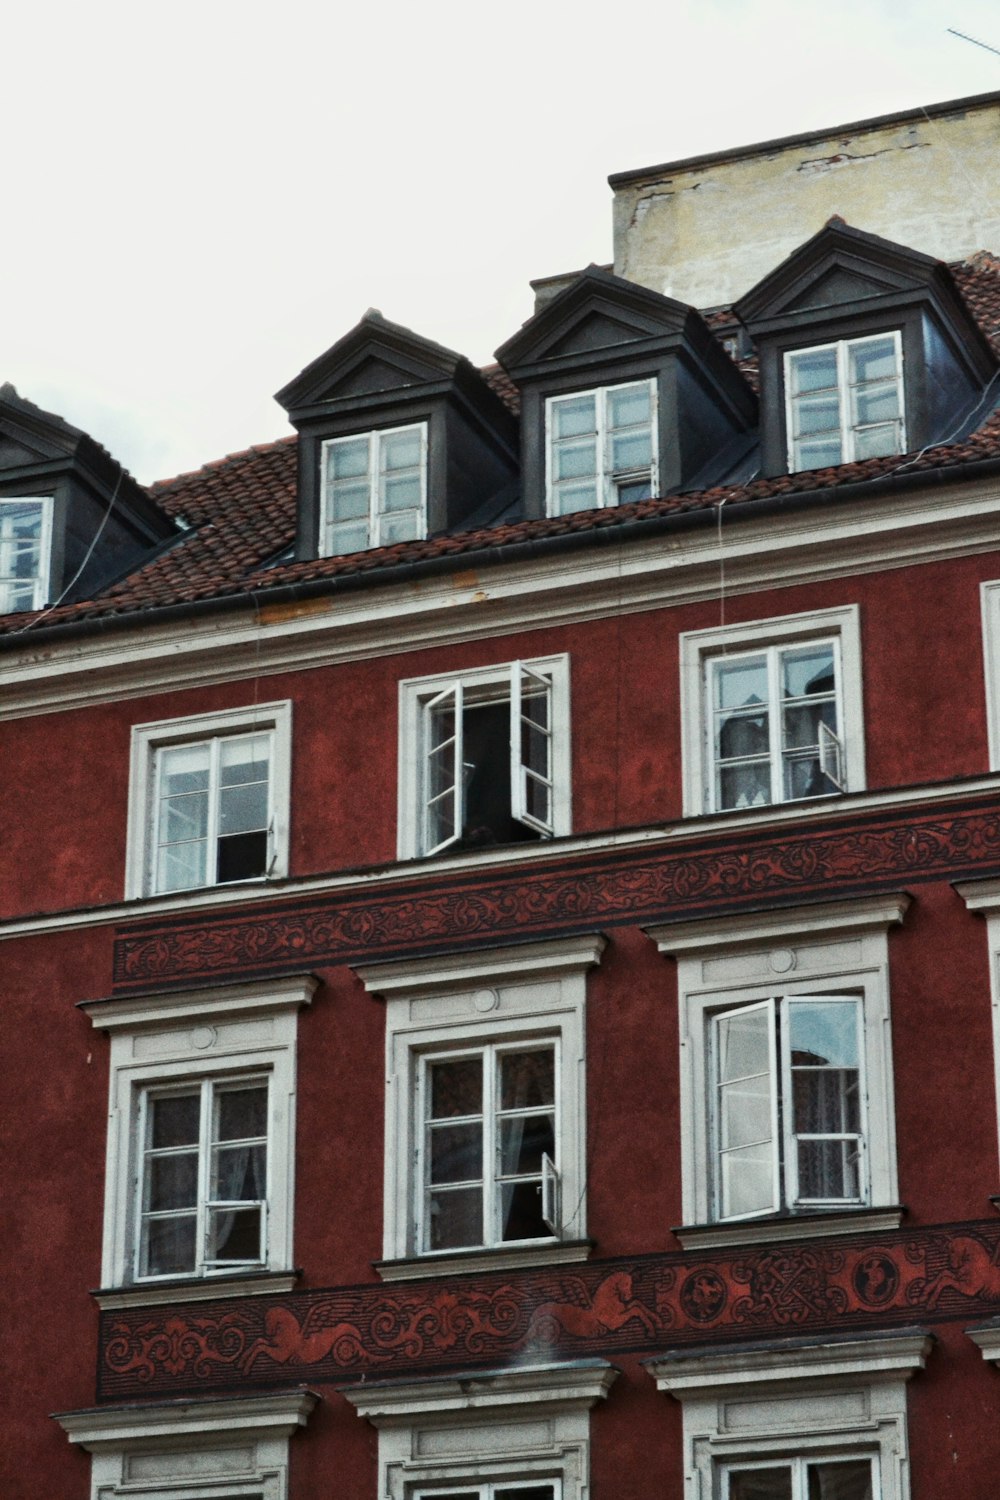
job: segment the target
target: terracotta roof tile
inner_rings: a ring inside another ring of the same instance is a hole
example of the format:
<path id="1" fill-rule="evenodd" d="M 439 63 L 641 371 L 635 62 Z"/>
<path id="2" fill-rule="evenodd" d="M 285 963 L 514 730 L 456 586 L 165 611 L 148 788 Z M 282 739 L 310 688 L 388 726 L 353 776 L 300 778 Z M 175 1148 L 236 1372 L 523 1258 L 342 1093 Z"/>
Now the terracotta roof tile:
<path id="1" fill-rule="evenodd" d="M 798 494 L 906 472 L 959 467 L 980 459 L 1000 458 L 1000 410 L 993 410 L 970 436 L 911 455 L 881 458 L 634 503 L 611 509 L 512 523 L 370 550 L 348 556 L 269 565 L 295 538 L 296 438 L 292 436 L 227 457 L 153 486 L 151 495 L 169 514 L 183 519 L 190 528 L 143 567 L 94 598 L 32 615 L 18 614 L 0 621 L 0 633 L 20 632 L 37 622 L 47 624 L 139 613 L 163 606 L 266 591 L 272 587 L 377 573 L 392 567 L 489 549 L 494 553 L 519 543 L 618 527 L 637 520 L 709 509 L 721 503 L 752 503 L 776 496 Z M 952 268 L 965 299 L 1000 356 L 1000 258 L 984 254 Z M 509 405 L 517 394 L 506 375 L 495 366 L 483 373 Z M 749 374 L 753 362 L 745 360 L 739 364 Z"/>

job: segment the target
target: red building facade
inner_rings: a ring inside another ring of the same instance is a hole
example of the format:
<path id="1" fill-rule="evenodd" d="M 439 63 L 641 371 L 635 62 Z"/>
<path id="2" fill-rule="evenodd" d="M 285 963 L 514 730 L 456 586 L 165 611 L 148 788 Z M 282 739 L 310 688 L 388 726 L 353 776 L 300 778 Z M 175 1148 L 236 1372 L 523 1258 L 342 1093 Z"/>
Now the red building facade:
<path id="1" fill-rule="evenodd" d="M 706 1500 L 911 1500 L 992 1494 L 1000 1351 L 996 977 L 1000 937 L 1000 263 L 987 251 L 946 262 L 831 218 L 734 304 L 706 313 L 596 267 L 560 282 L 488 371 L 372 314 L 279 393 L 297 435 L 141 491 L 92 440 L 4 387 L 0 394 L 0 545 L 3 801 L 4 1197 L 10 1208 L 3 1493 L 156 1500 L 581 1500 L 657 1496 Z M 975 118 L 1000 119 L 993 99 L 966 102 Z"/>

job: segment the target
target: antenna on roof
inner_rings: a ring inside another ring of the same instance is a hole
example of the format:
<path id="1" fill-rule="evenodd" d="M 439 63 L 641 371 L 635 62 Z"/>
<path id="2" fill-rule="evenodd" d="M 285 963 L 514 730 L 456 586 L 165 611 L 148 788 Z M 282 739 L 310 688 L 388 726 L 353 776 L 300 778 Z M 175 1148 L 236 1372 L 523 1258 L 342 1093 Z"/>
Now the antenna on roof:
<path id="1" fill-rule="evenodd" d="M 965 40 L 973 44 L 1000 56 L 1000 49 L 958 31 L 949 27 L 945 30 L 950 34 L 960 39 Z"/>

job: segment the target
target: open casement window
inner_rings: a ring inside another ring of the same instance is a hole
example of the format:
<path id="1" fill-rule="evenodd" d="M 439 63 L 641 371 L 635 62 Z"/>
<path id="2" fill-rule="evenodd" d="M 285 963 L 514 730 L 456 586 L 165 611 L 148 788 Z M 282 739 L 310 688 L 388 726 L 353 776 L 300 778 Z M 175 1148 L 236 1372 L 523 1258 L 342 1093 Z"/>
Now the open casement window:
<path id="1" fill-rule="evenodd" d="M 515 1243 L 558 1235 L 558 1049 L 555 1044 L 524 1041 L 423 1057 L 419 1078 L 417 1108 L 421 1126 L 417 1243 L 423 1253 Z"/>
<path id="2" fill-rule="evenodd" d="M 548 443 L 547 475 L 548 514 L 557 516 L 592 508 L 601 508 L 650 497 L 657 492 L 658 480 L 656 381 L 651 379 L 550 398 L 546 404 Z"/>
<path id="3" fill-rule="evenodd" d="M 427 423 L 332 439 L 322 444 L 322 513 L 320 537 L 321 555 L 342 555 L 374 547 L 420 538 L 426 534 Z"/>
<path id="4" fill-rule="evenodd" d="M 138 1279 L 199 1274 L 267 1265 L 267 1180 L 269 1085 L 266 1075 L 247 1078 L 211 1079 L 172 1087 L 143 1089 L 140 1102 L 141 1151 L 135 1275 Z"/>
<path id="5" fill-rule="evenodd" d="M 726 1466 L 722 1473 L 721 1500 L 880 1500 L 872 1458 L 836 1457 L 815 1459 L 795 1458 L 780 1462 L 766 1461 L 759 1464 Z"/>
<path id="6" fill-rule="evenodd" d="M 850 996 L 804 995 L 775 998 L 718 1013 L 711 1018 L 710 1054 L 714 1096 L 711 1105 L 716 1217 L 725 1220 L 800 1208 L 863 1205 L 868 1199 L 865 1144 L 862 1019 L 860 998 Z"/>
<path id="7" fill-rule="evenodd" d="M 50 565 L 52 510 L 52 497 L 0 498 L 0 614 L 39 609 L 45 604 L 48 588 Z"/>
<path id="8" fill-rule="evenodd" d="M 711 748 L 710 810 L 740 809 L 826 795 L 847 789 L 842 729 L 841 676 L 839 639 L 832 638 L 709 657 L 706 664 L 707 711 L 705 720 Z"/>
<path id="9" fill-rule="evenodd" d="M 899 330 L 875 336 L 848 340 L 785 353 L 786 416 L 788 435 L 788 465 L 790 471 L 817 469 L 905 451 L 902 351 Z"/>
<path id="10" fill-rule="evenodd" d="M 156 751 L 150 851 L 149 890 L 162 893 L 261 877 L 271 873 L 274 860 L 274 810 L 272 790 L 273 732 L 263 731 L 166 746 Z"/>
<path id="11" fill-rule="evenodd" d="M 458 679 L 422 701 L 421 725 L 423 740 L 423 802 L 420 853 L 432 854 L 453 846 L 470 847 L 552 836 L 555 830 L 553 692 L 552 677 L 523 662 L 512 662 L 500 679 L 481 686 Z"/>

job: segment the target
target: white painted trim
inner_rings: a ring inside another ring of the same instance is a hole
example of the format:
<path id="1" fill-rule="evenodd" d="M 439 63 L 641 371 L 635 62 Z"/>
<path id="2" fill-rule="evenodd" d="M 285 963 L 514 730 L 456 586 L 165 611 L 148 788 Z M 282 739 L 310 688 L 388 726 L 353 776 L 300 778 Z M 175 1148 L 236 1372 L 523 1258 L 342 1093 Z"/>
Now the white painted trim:
<path id="1" fill-rule="evenodd" d="M 546 516 L 553 517 L 571 513 L 555 510 L 554 503 L 556 482 L 553 472 L 554 433 L 553 410 L 558 405 L 590 396 L 595 397 L 595 466 L 594 485 L 597 503 L 595 507 L 581 507 L 603 509 L 620 504 L 609 452 L 608 393 L 636 386 L 646 386 L 650 397 L 650 443 L 651 455 L 650 474 L 651 496 L 659 494 L 659 383 L 657 377 L 646 377 L 635 380 L 627 380 L 608 385 L 563 392 L 546 398 L 544 416 L 545 438 L 545 500 Z M 635 471 L 622 471 L 622 478 Z"/>
<path id="2" fill-rule="evenodd" d="M 109 1107 L 102 1266 L 103 1290 L 170 1283 L 176 1293 L 177 1278 L 138 1278 L 135 1269 L 140 1105 L 147 1089 L 177 1083 L 263 1074 L 268 1075 L 268 1196 L 266 1269 L 289 1271 L 293 1265 L 297 1011 L 310 1002 L 318 982 L 309 975 L 276 981 L 271 989 L 266 981 L 179 993 L 94 1002 L 82 1007 L 94 1024 L 111 1035 Z M 224 1296 L 230 1283 L 237 1285 L 246 1271 L 205 1267 L 192 1279 Z"/>
<path id="3" fill-rule="evenodd" d="M 890 1333 L 871 1332 L 857 1338 L 808 1340 L 791 1338 L 762 1344 L 733 1345 L 697 1353 L 684 1351 L 643 1361 L 661 1389 L 682 1400 L 703 1391 L 771 1385 L 778 1382 L 863 1376 L 867 1381 L 886 1376 L 907 1379 L 924 1367 L 935 1340 L 924 1329 L 908 1329 Z"/>
<path id="4" fill-rule="evenodd" d="M 149 867 L 152 851 L 153 792 L 157 751 L 170 745 L 243 734 L 272 732 L 273 756 L 269 771 L 273 827 L 269 841 L 270 865 L 268 880 L 286 876 L 288 867 L 291 758 L 291 701 L 278 701 L 133 725 L 131 736 L 129 793 L 127 824 L 125 897 L 136 898 L 149 894 Z"/>
<path id="5" fill-rule="evenodd" d="M 271 674 L 484 639 L 544 627 L 718 599 L 719 551 L 715 528 L 664 534 L 579 552 L 507 561 L 494 555 L 484 568 L 471 553 L 468 570 L 414 583 L 373 583 L 369 590 L 272 604 L 263 596 L 234 600 L 231 612 L 152 626 L 137 618 L 134 629 L 36 646 L 28 629 L 20 649 L 0 655 L 0 685 L 7 717 L 35 714 L 219 682 L 261 678 Z M 747 516 L 723 526 L 727 595 L 748 594 L 792 582 L 799 585 L 994 551 L 1000 543 L 997 482 L 963 481 L 959 469 L 954 483 L 856 502 L 846 501 L 779 515 Z"/>
<path id="6" fill-rule="evenodd" d="M 313 1392 L 298 1390 L 274 1395 L 153 1403 L 61 1413 L 54 1416 L 71 1441 L 92 1453 L 90 1500 L 124 1500 L 141 1496 L 159 1500 L 289 1500 L 289 1439 L 306 1423 L 319 1398 Z"/>
<path id="7" fill-rule="evenodd" d="M 426 711 L 433 700 L 454 684 L 462 688 L 459 705 L 471 695 L 485 691 L 490 702 L 510 702 L 513 681 L 523 665 L 550 681 L 552 783 L 552 823 L 555 836 L 569 834 L 571 825 L 570 700 L 569 657 L 563 653 L 551 656 L 417 678 L 400 680 L 398 687 L 398 781 L 397 820 L 398 860 L 420 859 L 427 851 L 423 847 Z"/>
<path id="8" fill-rule="evenodd" d="M 864 1018 L 864 1068 L 867 1084 L 868 1205 L 890 1209 L 898 1204 L 887 928 L 901 921 L 911 901 L 905 894 L 892 894 L 680 924 L 677 930 L 662 926 L 647 930 L 661 951 L 676 955 L 679 1014 L 682 1195 L 684 1222 L 697 1228 L 714 1220 L 709 1099 L 708 1019 L 714 1012 L 786 994 L 853 994 L 862 997 Z M 782 1223 L 783 1219 L 726 1220 L 727 1244 L 737 1239 L 740 1223 Z"/>
<path id="9" fill-rule="evenodd" d="M 309 1391 L 295 1390 L 285 1393 L 216 1399 L 210 1398 L 96 1408 L 52 1414 L 72 1442 L 95 1452 L 100 1446 L 149 1445 L 178 1437 L 218 1440 L 233 1434 L 267 1433 L 271 1436 L 287 1438 L 306 1423 L 320 1397 Z M 199 1446 L 214 1446 L 214 1442 L 199 1442 Z"/>
<path id="10" fill-rule="evenodd" d="M 897 1230 L 902 1223 L 903 1211 L 901 1207 L 873 1213 L 869 1210 L 817 1211 L 776 1218 L 676 1227 L 673 1232 L 685 1251 L 697 1251 L 713 1248 L 724 1248 L 736 1245 L 800 1242 L 829 1237 L 864 1233 L 883 1234 Z"/>
<path id="11" fill-rule="evenodd" d="M 852 389 L 847 352 L 857 346 L 889 337 L 893 339 L 895 358 L 895 379 L 900 411 L 898 441 L 892 456 L 906 453 L 906 401 L 904 359 L 900 328 L 887 328 L 875 333 L 785 350 L 783 360 L 783 379 L 785 406 L 787 470 L 790 474 L 818 467 L 811 462 L 796 463 L 794 449 L 794 401 L 791 390 L 790 369 L 792 361 L 803 355 L 834 350 L 837 370 L 837 391 L 840 425 L 841 463 L 855 462 L 856 437 L 858 432 L 870 426 L 888 425 L 883 423 L 852 424 L 850 414 Z"/>
<path id="12" fill-rule="evenodd" d="M 1000 1320 L 993 1320 L 978 1326 L 966 1328 L 966 1335 L 979 1349 L 984 1360 L 1000 1368 Z"/>
<path id="13" fill-rule="evenodd" d="M 166 1283 L 143 1283 L 130 1288 L 91 1292 L 96 1304 L 103 1311 L 214 1300 L 223 1295 L 227 1298 L 287 1294 L 295 1289 L 299 1278 L 295 1273 L 283 1274 L 261 1272 L 249 1275 L 227 1275 L 224 1288 L 214 1280 L 176 1280 Z"/>
<path id="14" fill-rule="evenodd" d="M 560 1068 L 555 1114 L 563 1201 L 562 1240 L 586 1240 L 586 973 L 599 959 L 606 943 L 599 934 L 411 961 L 359 967 L 357 971 L 368 990 L 386 996 L 386 1060 L 383 1263 L 409 1262 L 424 1256 L 417 1228 L 417 1207 L 421 1194 L 418 1145 L 422 1125 L 417 1116 L 416 1102 L 421 1060 L 426 1053 L 526 1039 L 556 1041 Z M 559 1239 L 531 1241 L 534 1260 Z M 462 1255 L 481 1249 L 503 1251 L 502 1243 L 462 1249 Z M 426 1263 L 433 1266 L 439 1252 L 426 1253 Z M 441 1252 L 443 1260 L 456 1252 Z"/>
<path id="15" fill-rule="evenodd" d="M 331 524 L 326 455 L 328 449 L 364 438 L 368 440 L 368 466 L 365 477 L 369 487 L 368 536 L 366 547 L 381 546 L 381 524 L 387 513 L 379 506 L 380 496 L 381 452 L 383 439 L 408 431 L 418 431 L 420 435 L 420 503 L 416 540 L 427 536 L 428 434 L 428 421 L 419 422 L 344 434 L 324 440 L 320 445 L 319 466 L 320 513 L 318 554 L 322 556 L 337 555 L 325 546 Z"/>
<path id="16" fill-rule="evenodd" d="M 978 913 L 985 917 L 990 979 L 991 1023 L 993 1046 L 993 1066 L 995 1089 L 995 1106 L 997 1113 L 997 1147 L 1000 1154 L 1000 879 L 981 880 L 957 883 L 955 889 L 971 912 Z"/>
<path id="17" fill-rule="evenodd" d="M 578 1263 L 588 1260 L 592 1250 L 592 1241 L 585 1240 L 556 1243 L 546 1240 L 534 1244 L 463 1252 L 434 1252 L 401 1260 L 376 1262 L 375 1267 L 383 1281 L 407 1281 L 535 1267 Z"/>
<path id="18" fill-rule="evenodd" d="M 866 785 L 860 621 L 857 604 L 685 632 L 679 636 L 681 700 L 683 798 L 685 815 L 695 816 L 714 811 L 714 760 L 712 750 L 712 716 L 707 697 L 707 664 L 730 653 L 737 654 L 771 647 L 831 640 L 839 644 L 838 683 L 838 733 L 842 742 L 847 791 L 861 791 Z M 788 804 L 803 809 L 805 801 Z M 779 711 L 772 702 L 770 713 Z"/>
<path id="19" fill-rule="evenodd" d="M 351 1386 L 342 1392 L 349 1402 L 378 1429 L 380 1500 L 408 1500 L 422 1485 L 438 1488 L 495 1482 L 553 1481 L 560 1500 L 586 1500 L 589 1495 L 590 1410 L 605 1398 L 619 1371 L 600 1359 L 471 1373 L 460 1376 Z"/>
<path id="20" fill-rule="evenodd" d="M 980 584 L 982 624 L 982 640 L 988 739 L 989 765 L 991 769 L 1000 768 L 1000 581 L 991 581 Z"/>
<path id="21" fill-rule="evenodd" d="M 681 1400 L 683 1413 L 685 1494 L 704 1500 L 718 1494 L 723 1474 L 730 1466 L 844 1459 L 869 1459 L 877 1476 L 875 1491 L 880 1500 L 909 1500 L 906 1381 L 924 1367 L 934 1340 L 923 1330 L 910 1328 L 891 1334 L 874 1333 L 842 1340 L 787 1339 L 664 1356 L 645 1362 L 660 1389 Z"/>
<path id="22" fill-rule="evenodd" d="M 39 572 L 35 580 L 33 600 L 30 609 L 35 610 L 43 608 L 52 599 L 52 577 L 53 561 L 52 552 L 54 505 L 54 494 L 9 495 L 0 495 L 0 511 L 8 505 L 25 504 L 36 504 L 41 506 L 41 524 L 39 540 Z M 8 613 L 0 607 L 0 614 Z"/>

